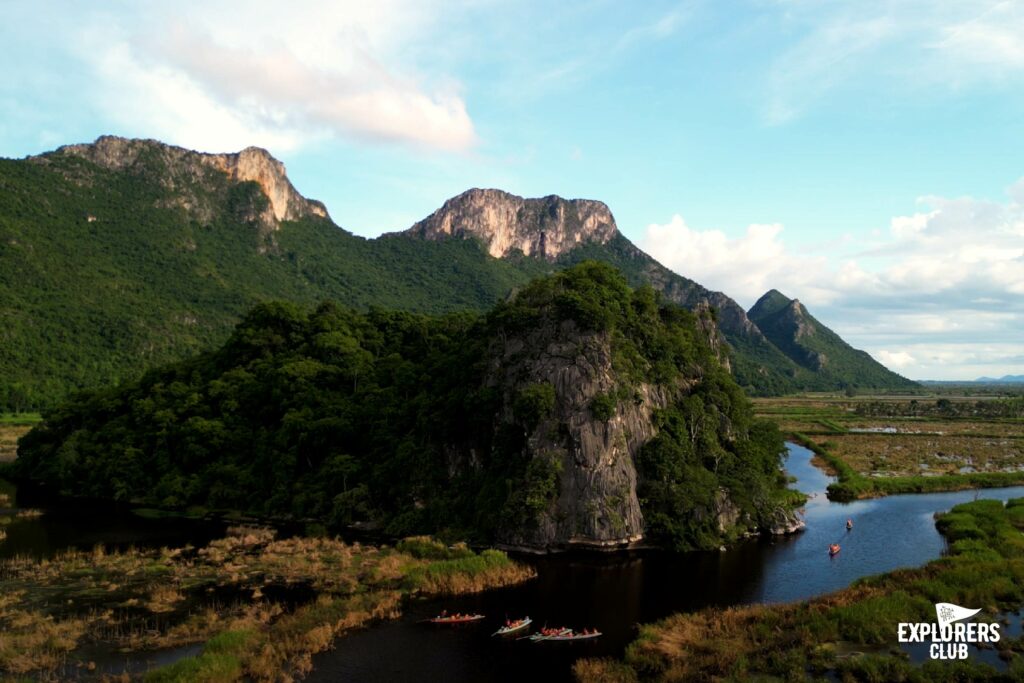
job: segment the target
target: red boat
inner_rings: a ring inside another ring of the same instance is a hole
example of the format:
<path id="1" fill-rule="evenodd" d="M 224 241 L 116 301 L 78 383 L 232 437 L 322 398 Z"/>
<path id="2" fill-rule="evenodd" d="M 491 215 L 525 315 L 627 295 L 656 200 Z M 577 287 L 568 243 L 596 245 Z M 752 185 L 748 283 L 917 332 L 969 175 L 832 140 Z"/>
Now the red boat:
<path id="1" fill-rule="evenodd" d="M 841 549 L 839 544 L 833 544 L 829 546 L 829 555 L 834 556 L 839 553 Z"/>

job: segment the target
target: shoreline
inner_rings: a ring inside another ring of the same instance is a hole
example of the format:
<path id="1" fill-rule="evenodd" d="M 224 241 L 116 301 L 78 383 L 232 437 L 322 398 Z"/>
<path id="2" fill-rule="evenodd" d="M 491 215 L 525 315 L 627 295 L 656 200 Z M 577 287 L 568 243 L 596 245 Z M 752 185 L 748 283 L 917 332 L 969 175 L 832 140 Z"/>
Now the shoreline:
<path id="1" fill-rule="evenodd" d="M 786 434 L 787 438 L 810 450 L 832 470 L 821 469 L 831 476 L 837 477 L 837 481 L 828 486 L 827 497 L 832 502 L 848 502 L 892 495 L 938 493 L 977 489 L 1000 488 L 1024 485 L 1024 472 L 979 472 L 950 475 L 920 476 L 869 477 L 857 472 L 838 456 L 805 434 L 793 431 Z"/>

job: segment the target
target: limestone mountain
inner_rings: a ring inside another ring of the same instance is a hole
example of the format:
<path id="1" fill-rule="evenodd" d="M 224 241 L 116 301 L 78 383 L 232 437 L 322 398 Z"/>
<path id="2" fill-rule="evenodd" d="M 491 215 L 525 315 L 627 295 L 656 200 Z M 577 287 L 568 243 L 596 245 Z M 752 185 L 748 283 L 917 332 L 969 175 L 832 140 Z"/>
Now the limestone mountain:
<path id="1" fill-rule="evenodd" d="M 307 304 L 329 299 L 361 309 L 376 306 L 428 313 L 486 309 L 534 277 L 560 270 L 591 258 L 619 267 L 633 287 L 649 282 L 669 300 L 694 311 L 713 309 L 725 361 L 742 387 L 761 394 L 836 387 L 846 380 L 795 362 L 768 339 L 735 301 L 665 268 L 619 233 L 610 209 L 601 202 L 550 197 L 526 199 L 497 190 L 471 190 L 453 198 L 409 230 L 368 240 L 339 229 L 320 202 L 303 197 L 289 181 L 283 164 L 258 147 L 227 154 L 204 154 L 158 142 L 105 136 L 89 144 L 72 145 L 22 160 L 0 159 L 0 410 L 30 410 L 52 405 L 76 389 L 114 384 L 137 377 L 147 369 L 220 344 L 244 313 L 258 302 L 275 299 Z"/>
<path id="2" fill-rule="evenodd" d="M 429 312 L 485 309 L 533 276 L 549 270 L 550 265 L 530 259 L 520 262 L 490 258 L 476 243 L 460 240 L 426 242 L 395 236 L 366 240 L 335 226 L 321 203 L 302 197 L 288 179 L 283 165 L 264 151 L 253 147 L 234 154 L 203 154 L 153 141 L 104 137 L 91 144 L 67 146 L 50 153 L 18 160 L 0 158 L 0 410 L 36 410 L 51 405 L 78 389 L 110 385 L 136 377 L 147 369 L 221 344 L 244 313 L 260 301 L 277 299 L 309 304 L 329 298 L 360 308 L 379 306 Z"/>
<path id="3" fill-rule="evenodd" d="M 435 240 L 450 237 L 473 237 L 484 243 L 488 254 L 499 259 L 515 252 L 552 262 L 584 243 L 605 244 L 618 233 L 609 208 L 601 202 L 581 199 L 567 200 L 554 196 L 535 199 L 526 199 L 495 189 L 473 189 L 446 201 L 442 207 L 409 229 L 406 233 L 426 239 Z"/>
<path id="4" fill-rule="evenodd" d="M 255 306 L 220 348 L 155 370 L 118 388 L 85 393 L 55 410 L 23 440 L 15 471 L 20 477 L 73 494 L 170 506 L 191 506 L 320 520 L 335 528 L 372 525 L 392 535 L 445 531 L 450 535 L 538 550 L 585 546 L 616 547 L 643 541 L 679 549 L 712 548 L 749 532 L 788 533 L 800 525 L 791 508 L 803 498 L 788 490 L 780 466 L 784 445 L 777 427 L 754 418 L 751 404 L 719 361 L 709 312 L 697 315 L 659 300 L 650 287 L 631 290 L 618 270 L 598 262 L 587 262 L 535 280 L 488 312 L 432 316 L 379 309 L 363 312 L 329 303 L 310 309 L 282 303 Z"/>
<path id="5" fill-rule="evenodd" d="M 214 197 L 208 196 L 205 189 L 226 180 L 231 183 L 255 183 L 267 202 L 259 202 L 262 210 L 248 217 L 268 229 L 278 229 L 281 221 L 295 221 L 312 217 L 327 218 L 326 208 L 321 202 L 307 199 L 298 193 L 287 177 L 284 165 L 262 148 L 250 147 L 237 153 L 219 154 L 202 153 L 149 140 L 127 139 L 114 136 L 102 136 L 93 143 L 62 146 L 51 155 L 40 156 L 41 163 L 62 155 L 78 156 L 108 170 L 133 172 L 144 176 L 155 168 L 160 170 L 151 178 L 169 192 L 167 207 L 178 206 L 200 222 L 210 222 L 219 210 Z"/>
<path id="6" fill-rule="evenodd" d="M 773 289 L 763 295 L 750 310 L 748 315 L 771 342 L 797 364 L 821 377 L 824 382 L 833 382 L 836 387 L 913 387 L 915 383 L 887 369 L 865 352 L 855 349 L 810 314 L 798 299 L 790 299 L 778 291 Z"/>
<path id="7" fill-rule="evenodd" d="M 607 205 L 591 200 L 568 200 L 553 196 L 530 200 L 498 190 L 472 189 L 447 201 L 443 206 L 404 234 L 427 240 L 461 238 L 479 241 L 492 256 L 505 259 L 534 256 L 563 267 L 589 259 L 610 263 L 620 269 L 634 286 L 650 284 L 667 299 L 692 311 L 714 309 L 719 330 L 730 351 L 727 362 L 738 382 L 750 392 L 768 394 L 804 390 L 830 390 L 848 387 L 902 388 L 916 385 L 883 367 L 868 355 L 849 346 L 839 336 L 809 316 L 798 302 L 789 315 L 777 317 L 773 314 L 790 305 L 790 300 L 775 291 L 767 293 L 749 313 L 724 293 L 711 290 L 665 267 L 622 236 Z"/>
<path id="8" fill-rule="evenodd" d="M 495 189 L 472 189 L 446 201 L 442 207 L 403 234 L 426 240 L 461 238 L 479 241 L 493 257 L 506 259 L 533 256 L 563 267 L 589 259 L 611 263 L 624 272 L 632 285 L 650 284 L 670 301 L 692 310 L 710 306 L 716 311 L 718 327 L 734 351 L 730 360 L 732 369 L 741 385 L 764 394 L 795 390 L 800 382 L 813 382 L 813 378 L 773 347 L 750 320 L 742 307 L 725 294 L 711 290 L 666 268 L 630 242 L 618 229 L 611 211 L 602 202 L 580 199 L 567 200 L 556 196 L 528 199 Z"/>

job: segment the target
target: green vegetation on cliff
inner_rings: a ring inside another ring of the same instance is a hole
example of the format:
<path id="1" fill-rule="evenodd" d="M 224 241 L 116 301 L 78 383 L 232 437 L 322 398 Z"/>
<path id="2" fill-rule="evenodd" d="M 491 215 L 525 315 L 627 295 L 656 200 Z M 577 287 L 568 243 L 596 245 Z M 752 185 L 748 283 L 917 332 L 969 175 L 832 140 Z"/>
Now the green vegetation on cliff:
<path id="1" fill-rule="evenodd" d="M 568 462 L 530 451 L 526 439 L 553 408 L 555 394 L 576 389 L 508 379 L 497 385 L 495 342 L 541 330 L 607 335 L 610 340 L 617 401 L 640 401 L 639 385 L 661 386 L 673 399 L 654 413 L 663 431 L 644 448 L 640 466 L 652 534 L 679 548 L 711 546 L 726 531 L 713 528 L 709 496 L 724 491 L 743 523 L 752 528 L 777 505 L 772 497 L 785 487 L 778 468 L 783 445 L 778 432 L 753 419 L 749 402 L 715 358 L 695 315 L 671 304 L 662 304 L 650 288 L 632 290 L 611 266 L 590 262 L 535 281 L 485 316 L 466 313 L 436 316 L 372 309 L 366 313 L 326 302 L 310 312 L 288 303 L 262 304 L 250 311 L 221 348 L 150 372 L 120 388 L 83 393 L 44 415 L 44 422 L 22 439 L 16 474 L 71 494 L 171 506 L 242 510 L 259 514 L 318 518 L 334 526 L 373 521 L 393 535 L 446 530 L 461 537 L 492 538 L 502 529 L 532 524 L 539 512 L 552 509 Z"/>
<path id="2" fill-rule="evenodd" d="M 527 259 L 505 261 L 488 257 L 476 242 L 458 240 L 425 243 L 394 235 L 366 241 L 317 216 L 284 223 L 270 233 L 254 220 L 267 201 L 254 182 L 234 183 L 224 174 L 208 174 L 201 183 L 169 184 L 168 177 L 179 178 L 189 169 L 170 168 L 159 154 L 143 155 L 130 170 L 113 171 L 76 156 L 58 153 L 26 160 L 0 159 L 0 410 L 27 411 L 54 405 L 76 389 L 109 386 L 139 377 L 143 370 L 221 345 L 245 312 L 263 300 L 285 300 L 308 306 L 329 298 L 360 309 L 377 306 L 432 313 L 469 309 L 484 310 L 532 277 L 550 270 L 546 264 Z"/>
<path id="3" fill-rule="evenodd" d="M 892 372 L 876 361 L 868 353 L 853 348 L 835 333 L 812 316 L 798 300 L 792 300 L 773 289 L 762 296 L 748 312 L 749 317 L 771 343 L 796 364 L 814 375 L 814 388 L 827 389 L 883 388 L 906 389 L 917 387 L 916 383 Z"/>
<path id="4" fill-rule="evenodd" d="M 150 141 L 102 138 L 96 142 L 21 160 L 0 159 L 0 410 L 33 411 L 52 406 L 77 389 L 111 386 L 138 378 L 147 369 L 222 345 L 244 313 L 260 301 L 285 300 L 308 307 L 327 298 L 364 311 L 373 306 L 432 314 L 468 310 L 481 313 L 532 278 L 588 260 L 600 260 L 620 268 L 632 286 L 650 285 L 668 300 L 694 311 L 706 301 L 717 310 L 720 328 L 730 345 L 732 373 L 747 392 L 767 395 L 872 383 L 891 387 L 891 373 L 860 374 L 858 363 L 824 375 L 793 361 L 762 334 L 735 301 L 668 270 L 617 232 L 604 244 L 584 239 L 554 262 L 513 251 L 493 259 L 476 239 L 420 239 L 410 232 L 366 240 L 337 228 L 317 203 L 302 198 L 287 184 L 301 210 L 287 211 L 277 220 L 260 183 L 238 181 L 204 155 Z M 537 213 L 542 203 L 531 200 L 522 216 L 527 228 L 543 235 L 546 214 Z M 248 150 L 246 159 L 276 164 L 265 152 Z M 556 208 L 569 202 L 550 196 L 543 206 Z"/>

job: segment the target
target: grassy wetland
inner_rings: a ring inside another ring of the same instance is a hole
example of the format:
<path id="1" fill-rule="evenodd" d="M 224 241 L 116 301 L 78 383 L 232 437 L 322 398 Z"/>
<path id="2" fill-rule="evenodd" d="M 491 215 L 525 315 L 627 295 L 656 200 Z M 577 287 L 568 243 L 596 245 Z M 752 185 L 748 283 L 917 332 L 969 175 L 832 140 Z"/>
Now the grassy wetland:
<path id="1" fill-rule="evenodd" d="M 917 493 L 1024 484 L 1024 397 L 949 392 L 924 396 L 856 396 L 818 395 L 754 400 L 758 415 L 774 420 L 782 431 L 817 453 L 821 465 L 839 478 L 828 490 L 833 500 L 848 500 L 900 493 Z"/>
<path id="2" fill-rule="evenodd" d="M 17 440 L 41 420 L 40 415 L 33 413 L 0 413 L 0 464 L 12 462 L 16 458 L 17 452 Z"/>
<path id="3" fill-rule="evenodd" d="M 226 536 L 200 548 L 106 551 L 100 546 L 89 552 L 69 551 L 50 559 L 15 558 L 0 561 L 0 673 L 13 681 L 25 676 L 41 680 L 88 679 L 169 681 L 294 680 L 309 672 L 313 654 L 329 648 L 336 636 L 374 621 L 398 617 L 404 600 L 413 596 L 456 595 L 519 583 L 533 577 L 534 571 L 491 549 L 477 553 L 461 545 L 447 546 L 425 537 L 405 539 L 392 548 L 348 544 L 335 539 L 302 537 L 278 539 L 272 529 L 234 526 Z M 201 643 L 203 648 L 164 667 L 128 674 L 103 664 Z"/>
<path id="4" fill-rule="evenodd" d="M 577 661 L 574 672 L 580 682 L 724 680 L 960 681 L 969 680 L 1021 680 L 1024 676 L 1023 638 L 1006 634 L 994 645 L 1001 665 L 997 668 L 974 657 L 958 661 L 933 660 L 916 665 L 897 642 L 898 623 L 935 621 L 934 603 L 942 601 L 982 608 L 981 621 L 1019 619 L 1024 593 L 1024 499 L 1015 499 L 1004 505 L 1001 501 L 983 500 L 959 505 L 937 519 L 938 528 L 951 545 L 949 554 L 924 566 L 861 579 L 843 590 L 808 601 L 772 606 L 752 605 L 679 614 L 642 628 L 638 638 L 629 646 L 623 660 L 591 659 Z"/>

